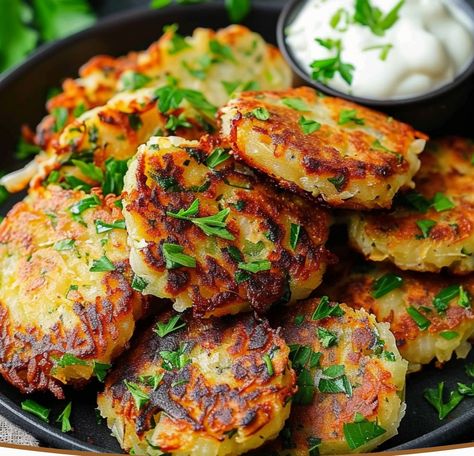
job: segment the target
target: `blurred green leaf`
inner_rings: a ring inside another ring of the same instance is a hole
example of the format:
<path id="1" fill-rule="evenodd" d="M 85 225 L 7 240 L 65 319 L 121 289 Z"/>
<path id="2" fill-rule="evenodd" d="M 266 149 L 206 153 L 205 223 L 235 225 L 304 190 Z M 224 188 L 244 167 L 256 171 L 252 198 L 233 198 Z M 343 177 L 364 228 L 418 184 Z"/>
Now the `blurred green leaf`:
<path id="1" fill-rule="evenodd" d="M 32 16 L 31 8 L 26 5 L 20 0 L 0 0 L 0 72 L 18 63 L 29 53 L 35 48 L 37 41 L 37 32 L 26 25 L 31 20 Z"/>

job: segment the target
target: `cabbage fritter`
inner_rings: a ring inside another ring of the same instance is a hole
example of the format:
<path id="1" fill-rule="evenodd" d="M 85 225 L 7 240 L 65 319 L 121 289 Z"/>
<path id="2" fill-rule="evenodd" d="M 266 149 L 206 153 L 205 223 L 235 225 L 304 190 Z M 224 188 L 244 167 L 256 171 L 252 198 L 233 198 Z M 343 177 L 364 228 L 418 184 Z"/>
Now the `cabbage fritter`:
<path id="1" fill-rule="evenodd" d="M 474 296 L 474 274 L 464 277 L 448 277 L 438 274 L 401 271 L 389 264 L 363 263 L 351 263 L 341 266 L 346 268 L 346 274 L 335 274 L 325 282 L 330 285 L 324 289 L 332 298 L 337 299 L 356 309 L 362 308 L 375 315 L 378 322 L 388 322 L 396 340 L 397 345 L 403 357 L 411 363 L 410 370 L 416 370 L 435 359 L 439 362 L 448 362 L 454 353 L 463 358 L 467 355 L 471 347 L 467 340 L 474 336 L 474 313 L 472 296 Z"/>
<path id="2" fill-rule="evenodd" d="M 274 319 L 274 323 L 282 326 L 282 335 L 290 348 L 290 358 L 297 375 L 298 392 L 293 399 L 290 417 L 275 443 L 269 444 L 267 454 L 291 456 L 314 454 L 336 454 L 369 451 L 396 434 L 399 423 L 404 413 L 403 395 L 407 363 L 401 358 L 387 324 L 376 323 L 375 318 L 362 310 L 354 310 L 343 304 L 336 304 L 324 298 L 309 300 L 282 312 Z"/>
<path id="3" fill-rule="evenodd" d="M 113 195 L 104 198 L 99 194 L 64 190 L 57 186 L 48 186 L 31 191 L 24 201 L 14 206 L 0 226 L 0 325 L 2 329 L 0 340 L 0 374 L 24 393 L 49 390 L 58 398 L 64 397 L 62 386 L 66 384 L 82 385 L 93 376 L 102 378 L 112 359 L 121 353 L 133 334 L 135 322 L 145 311 L 145 299 L 131 288 L 132 274 L 128 259 L 129 253 L 123 216 Z"/>
<path id="4" fill-rule="evenodd" d="M 123 448 L 137 455 L 159 454 L 203 456 L 237 455 L 258 447 L 278 434 L 290 412 L 291 397 L 295 391 L 295 376 L 288 359 L 289 350 L 281 337 L 267 323 L 249 315 L 203 320 L 189 318 L 168 311 L 158 318 L 157 324 L 144 332 L 134 347 L 107 378 L 105 391 L 98 396 L 99 409 Z"/>
<path id="5" fill-rule="evenodd" d="M 255 176 L 251 170 L 231 159 L 228 149 L 214 146 L 210 138 L 204 138 L 201 142 L 184 140 L 176 137 L 168 138 L 155 137 L 140 148 L 138 154 L 130 164 L 125 180 L 124 195 L 124 211 L 131 249 L 131 267 L 143 281 L 143 293 L 174 300 L 174 308 L 179 311 L 192 307 L 195 316 L 204 317 L 232 314 L 252 308 L 262 314 L 274 303 L 291 303 L 308 296 L 321 282 L 327 261 L 332 258 L 324 246 L 328 233 L 328 214 L 298 197 L 280 192 Z"/>
<path id="6" fill-rule="evenodd" d="M 36 142 L 44 151 L 24 170 L 1 180 L 10 192 L 22 190 L 37 173 L 34 183 L 38 183 L 74 153 L 94 153 L 96 164 L 101 165 L 106 157 L 129 158 L 135 153 L 137 146 L 154 134 L 166 135 L 175 134 L 195 139 L 215 127 L 214 114 L 217 107 L 227 102 L 234 92 L 250 89 L 276 89 L 290 87 L 292 79 L 291 71 L 278 50 L 265 42 L 261 36 L 242 26 L 234 25 L 218 31 L 198 28 L 191 37 L 181 37 L 174 26 L 167 27 L 164 35 L 146 51 L 115 59 L 105 56 L 95 57 L 81 69 L 81 78 L 75 80 L 69 79 L 64 83 L 63 92 L 47 102 L 50 113 L 37 128 Z"/>
<path id="7" fill-rule="evenodd" d="M 350 216 L 349 233 L 351 244 L 369 259 L 376 261 L 389 260 L 402 269 L 408 270 L 436 272 L 445 267 L 457 274 L 464 274 L 474 271 L 474 146 L 471 140 L 452 137 L 433 141 L 421 157 L 421 168 L 415 178 L 416 190 L 401 196 L 400 200 L 389 213 L 379 214 L 365 214 L 355 213 Z"/>
<path id="8" fill-rule="evenodd" d="M 418 155 L 424 148 L 424 136 L 409 126 L 384 115 L 341 99 L 323 96 L 307 87 L 271 92 L 247 92 L 230 101 L 221 111 L 222 132 L 233 148 L 236 155 L 249 165 L 272 177 L 285 187 L 325 201 L 332 206 L 359 209 L 366 209 L 390 207 L 393 197 L 400 188 L 412 186 L 412 178 L 419 168 Z"/>

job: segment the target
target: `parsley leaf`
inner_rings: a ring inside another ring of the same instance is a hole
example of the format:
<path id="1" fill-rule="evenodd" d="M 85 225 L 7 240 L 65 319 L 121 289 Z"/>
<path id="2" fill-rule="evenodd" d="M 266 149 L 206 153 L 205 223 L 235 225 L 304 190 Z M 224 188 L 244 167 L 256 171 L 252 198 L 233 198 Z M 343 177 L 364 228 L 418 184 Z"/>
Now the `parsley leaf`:
<path id="1" fill-rule="evenodd" d="M 435 296 L 433 300 L 433 304 L 439 313 L 445 312 L 449 306 L 449 304 L 453 299 L 458 298 L 457 302 L 461 307 L 468 308 L 470 307 L 471 298 L 467 291 L 464 290 L 462 286 L 458 284 L 454 284 L 443 289 Z"/>
<path id="2" fill-rule="evenodd" d="M 225 0 L 225 3 L 229 18 L 232 23 L 239 23 L 247 16 L 250 11 L 251 7 L 251 0 Z"/>
<path id="3" fill-rule="evenodd" d="M 442 193 L 441 192 L 437 192 L 434 197 L 433 201 L 433 205 L 434 209 L 438 212 L 441 212 L 449 210 L 454 208 L 455 204 L 446 196 Z"/>
<path id="4" fill-rule="evenodd" d="M 172 269 L 177 268 L 181 266 L 195 268 L 196 266 L 196 260 L 192 257 L 183 253 L 184 249 L 183 247 L 177 244 L 167 243 L 163 243 L 162 248 L 163 255 L 166 262 L 166 269 Z"/>
<path id="5" fill-rule="evenodd" d="M 459 383 L 457 384 L 458 388 L 458 392 L 465 396 L 467 396 L 474 397 L 474 383 L 471 384 L 471 386 L 461 383 Z"/>
<path id="6" fill-rule="evenodd" d="M 106 363 L 102 363 L 95 361 L 94 360 L 93 367 L 93 373 L 100 382 L 104 382 L 107 373 L 110 368 L 112 367 L 111 364 Z"/>
<path id="7" fill-rule="evenodd" d="M 448 401 L 444 403 L 444 382 L 440 382 L 436 388 L 430 388 L 425 390 L 423 396 L 438 412 L 439 421 L 445 419 L 459 404 L 464 398 L 462 394 L 456 390 L 450 392 Z"/>
<path id="8" fill-rule="evenodd" d="M 217 56 L 225 60 L 228 60 L 237 63 L 230 47 L 212 38 L 209 42 L 209 48 L 212 53 Z"/>
<path id="9" fill-rule="evenodd" d="M 120 79 L 123 89 L 129 91 L 134 91 L 139 89 L 147 85 L 151 80 L 151 78 L 145 74 L 132 71 L 128 71 L 123 73 Z"/>
<path id="10" fill-rule="evenodd" d="M 352 64 L 342 62 L 341 58 L 342 46 L 340 40 L 324 40 L 316 38 L 316 41 L 323 46 L 329 49 L 335 49 L 337 54 L 333 57 L 313 61 L 310 66 L 313 70 L 312 75 L 312 79 L 324 82 L 333 78 L 337 72 L 350 86 L 352 84 L 353 76 L 353 72 L 355 68 Z"/>
<path id="11" fill-rule="evenodd" d="M 125 220 L 117 220 L 111 223 L 108 223 L 102 220 L 98 219 L 95 220 L 96 233 L 99 234 L 103 233 L 108 232 L 114 229 L 126 229 Z"/>
<path id="12" fill-rule="evenodd" d="M 181 369 L 191 362 L 186 352 L 187 348 L 187 344 L 182 343 L 177 350 L 173 351 L 160 351 L 159 353 L 163 360 L 162 367 L 166 370 L 170 371 L 176 369 Z"/>
<path id="13" fill-rule="evenodd" d="M 170 318 L 167 322 L 158 322 L 154 331 L 158 336 L 162 338 L 169 334 L 178 330 L 186 326 L 186 323 L 182 320 L 180 315 L 175 315 Z"/>
<path id="14" fill-rule="evenodd" d="M 115 265 L 108 259 L 106 255 L 103 255 L 102 257 L 96 260 L 93 260 L 93 262 L 89 270 L 89 271 L 94 272 L 103 272 L 114 271 L 115 269 Z"/>
<path id="15" fill-rule="evenodd" d="M 149 395 L 142 391 L 140 387 L 140 386 L 133 382 L 130 382 L 124 379 L 124 383 L 131 395 L 134 400 L 137 409 L 140 410 L 150 399 Z"/>
<path id="16" fill-rule="evenodd" d="M 385 295 L 391 291 L 402 286 L 403 284 L 403 278 L 394 274 L 389 273 L 380 277 L 373 283 L 372 288 L 372 296 L 377 299 Z"/>
<path id="17" fill-rule="evenodd" d="M 427 219 L 423 219 L 425 220 L 418 220 L 416 223 L 419 229 L 421 230 L 422 234 L 419 238 L 424 239 L 428 238 L 433 227 L 437 224 L 435 221 Z"/>
<path id="18" fill-rule="evenodd" d="M 26 411 L 36 416 L 45 422 L 49 422 L 50 409 L 46 408 L 35 401 L 30 399 L 28 399 L 22 402 L 21 401 L 21 406 L 22 410 Z"/>
<path id="19" fill-rule="evenodd" d="M 415 308 L 411 306 L 407 308 L 407 312 L 417 325 L 422 331 L 426 330 L 430 325 L 431 323 L 428 319 Z"/>
<path id="20" fill-rule="evenodd" d="M 282 98 L 282 103 L 288 107 L 297 111 L 307 111 L 310 109 L 309 108 L 305 102 L 305 101 L 300 98 Z"/>
<path id="21" fill-rule="evenodd" d="M 354 21 L 364 26 L 368 26 L 375 35 L 382 36 L 384 35 L 385 31 L 392 27 L 399 18 L 398 14 L 401 8 L 404 4 L 404 0 L 400 0 L 385 16 L 379 8 L 372 6 L 370 0 L 356 0 L 355 9 Z"/>
<path id="22" fill-rule="evenodd" d="M 386 430 L 379 426 L 377 422 L 371 422 L 364 418 L 357 417 L 353 423 L 343 423 L 343 430 L 346 441 L 349 447 L 354 450 L 364 445 L 368 442 L 384 434 Z"/>
<path id="23" fill-rule="evenodd" d="M 72 427 L 70 421 L 70 416 L 72 408 L 72 402 L 69 402 L 67 405 L 58 417 L 56 421 L 57 423 L 61 423 L 61 431 L 64 433 L 68 432 L 72 430 Z"/>
<path id="24" fill-rule="evenodd" d="M 271 269 L 271 262 L 268 260 L 258 260 L 253 262 L 245 263 L 241 262 L 238 264 L 238 268 L 244 271 L 250 272 L 253 273 L 257 273 L 261 271 L 266 271 Z"/>
<path id="25" fill-rule="evenodd" d="M 358 117 L 358 114 L 356 109 L 352 109 L 350 110 L 342 110 L 339 115 L 338 124 L 340 125 L 344 125 L 348 123 L 354 123 L 358 125 L 364 125 L 366 121 L 362 118 Z"/>
<path id="26" fill-rule="evenodd" d="M 230 158 L 230 154 L 228 149 L 221 148 L 217 148 L 213 150 L 213 152 L 206 159 L 205 163 L 209 168 L 213 169 Z"/>
<path id="27" fill-rule="evenodd" d="M 317 131 L 321 128 L 321 124 L 319 122 L 309 119 L 307 119 L 303 116 L 301 116 L 299 120 L 299 125 L 303 133 L 306 135 L 312 134 L 313 132 Z"/>
<path id="28" fill-rule="evenodd" d="M 63 240 L 56 241 L 54 245 L 54 249 L 58 251 L 64 251 L 71 250 L 73 249 L 75 244 L 75 240 L 71 239 L 63 239 Z"/>
<path id="29" fill-rule="evenodd" d="M 337 335 L 333 332 L 324 328 L 318 326 L 317 331 L 317 335 L 321 344 L 324 348 L 329 348 L 337 344 Z"/>
<path id="30" fill-rule="evenodd" d="M 259 107 L 257 108 L 256 108 L 251 112 L 254 117 L 259 120 L 265 121 L 269 119 L 270 117 L 270 115 L 267 109 L 263 107 Z"/>
<path id="31" fill-rule="evenodd" d="M 344 315 L 345 313 L 338 303 L 334 306 L 330 306 L 330 301 L 328 296 L 321 297 L 317 307 L 314 311 L 311 317 L 312 320 L 320 320 L 326 318 L 330 316 L 334 316 L 339 317 Z"/>
<path id="32" fill-rule="evenodd" d="M 148 286 L 148 282 L 144 279 L 136 275 L 134 275 L 131 286 L 132 288 L 133 289 L 140 292 L 143 292 L 146 287 Z"/>

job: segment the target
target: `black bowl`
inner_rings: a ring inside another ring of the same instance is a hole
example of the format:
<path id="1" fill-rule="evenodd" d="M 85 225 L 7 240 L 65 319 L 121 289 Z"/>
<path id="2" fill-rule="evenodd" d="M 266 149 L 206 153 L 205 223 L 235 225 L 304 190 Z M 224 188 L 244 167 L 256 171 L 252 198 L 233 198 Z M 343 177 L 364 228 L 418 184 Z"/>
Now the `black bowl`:
<path id="1" fill-rule="evenodd" d="M 280 15 L 277 27 L 277 38 L 280 49 L 302 83 L 309 85 L 329 95 L 346 99 L 351 101 L 386 113 L 398 119 L 406 122 L 418 129 L 430 133 L 434 133 L 444 127 L 446 123 L 467 101 L 474 88 L 474 59 L 467 68 L 450 83 L 427 94 L 406 99 L 396 100 L 377 100 L 349 95 L 331 88 L 313 79 L 297 60 L 286 42 L 285 29 L 295 18 L 307 0 L 290 0 L 283 9 Z M 454 0 L 471 18 L 474 24 L 474 0 Z"/>

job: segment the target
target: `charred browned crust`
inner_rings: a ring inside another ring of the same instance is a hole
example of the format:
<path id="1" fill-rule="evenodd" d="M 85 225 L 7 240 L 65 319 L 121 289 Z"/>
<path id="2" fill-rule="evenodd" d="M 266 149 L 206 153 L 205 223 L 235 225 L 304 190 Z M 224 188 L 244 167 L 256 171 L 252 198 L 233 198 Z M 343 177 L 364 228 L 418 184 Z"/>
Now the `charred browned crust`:
<path id="1" fill-rule="evenodd" d="M 2 286 L 13 280 L 20 280 L 24 284 L 16 296 L 5 296 L 5 289 L 0 306 L 0 371 L 3 377 L 24 393 L 50 390 L 57 398 L 64 398 L 63 383 L 50 374 L 62 354 L 69 354 L 89 362 L 118 355 L 124 347 L 116 344 L 122 337 L 123 326 L 130 325 L 132 330 L 134 321 L 145 311 L 145 300 L 130 287 L 132 272 L 128 262 L 128 249 L 123 250 L 122 260 L 114 262 L 115 270 L 103 273 L 96 273 L 98 291 L 93 300 L 86 300 L 80 290 L 73 290 L 64 301 L 64 309 L 55 323 L 48 328 L 44 327 L 41 320 L 54 310 L 53 300 L 58 296 L 47 294 L 48 281 L 61 280 L 61 268 L 68 268 L 68 260 L 62 264 L 52 246 L 56 239 L 70 238 L 79 240 L 87 234 L 87 228 L 80 223 L 72 220 L 67 208 L 87 195 L 78 191 L 66 191 L 56 187 L 36 189 L 24 202 L 18 203 L 9 213 L 0 226 L 0 260 L 2 264 Z M 109 224 L 122 217 L 119 208 L 113 204 L 118 199 L 111 195 L 103 200 L 100 196 L 100 207 L 88 210 L 94 213 L 86 215 L 86 220 L 89 224 L 99 219 Z M 36 302 L 43 312 L 38 321 L 27 323 L 11 316 L 21 314 L 23 305 L 34 295 L 40 296 Z M 6 261 L 9 256 L 15 256 L 15 265 L 6 270 Z M 41 237 L 52 241 L 47 247 L 38 243 Z M 113 246 L 118 249 L 126 247 L 126 237 L 122 242 Z M 78 378 L 70 381 L 78 386 L 86 382 Z M 45 256 L 45 249 L 50 249 L 51 255 Z M 71 318 L 76 322 L 71 326 L 67 321 Z M 16 279 L 12 274 L 19 274 Z M 36 255 L 41 250 L 41 256 Z"/>
<path id="2" fill-rule="evenodd" d="M 119 367 L 110 373 L 106 381 L 105 391 L 99 395 L 99 405 L 105 400 L 110 402 L 115 414 L 141 439 L 159 420 L 166 433 L 161 432 L 153 443 L 165 452 L 179 451 L 184 434 L 195 433 L 219 441 L 225 440 L 228 434 L 239 429 L 247 436 L 255 433 L 272 420 L 274 405 L 281 407 L 286 404 L 295 390 L 295 377 L 288 360 L 288 349 L 279 334 L 271 328 L 266 320 L 257 319 L 250 314 L 214 319 L 199 320 L 183 313 L 181 317 L 186 326 L 161 338 L 155 331 L 156 323 L 164 323 L 177 313 L 165 312 L 136 340 L 132 349 L 119 360 Z M 160 353 L 164 351 L 175 351 L 184 346 L 191 360 L 185 367 L 164 371 Z M 149 397 L 148 402 L 138 411 L 125 382 L 133 382 L 140 385 Z M 159 385 L 155 390 L 143 384 L 139 376 L 164 373 Z M 273 372 L 269 372 L 262 358 L 269 353 L 273 353 Z M 227 367 L 207 367 L 217 355 Z M 288 381 L 274 380 L 289 374 Z M 227 380 L 220 380 L 219 369 L 224 369 L 221 373 Z"/>
<path id="3" fill-rule="evenodd" d="M 199 144 L 159 150 L 151 146 L 137 157 L 136 186 L 125 196 L 126 210 L 148 243 L 140 250 L 140 254 L 148 269 L 158 278 L 167 272 L 166 295 L 173 298 L 183 293 L 189 293 L 192 298 L 194 315 L 226 314 L 226 309 L 246 301 L 259 313 L 265 312 L 272 303 L 289 301 L 288 288 L 310 280 L 313 274 L 321 273 L 330 257 L 324 246 L 328 233 L 328 216 L 326 212 L 297 197 L 279 191 L 266 183 L 247 168 L 241 168 L 230 158 L 214 171 L 204 165 L 205 158 L 213 151 L 214 141 L 206 137 Z M 242 253 L 245 237 L 255 235 L 267 234 L 271 270 L 250 274 L 248 280 L 239 284 L 235 279 L 238 262 L 229 252 L 229 247 L 238 248 Z M 214 214 L 225 207 L 230 209 L 227 228 L 235 237 L 235 241 L 207 237 L 199 228 L 189 222 L 167 216 L 167 211 L 177 212 L 180 208 L 188 208 L 196 198 L 200 201 L 200 217 Z M 162 253 L 163 242 L 180 244 L 191 255 L 200 251 L 209 239 L 217 246 L 215 251 L 204 255 L 195 268 L 180 268 L 167 271 Z M 290 221 L 302 227 L 298 243 L 294 251 L 289 245 Z M 191 189 L 187 168 L 193 169 L 193 177 L 199 176 L 199 180 Z M 158 183 L 165 178 L 171 187 L 165 190 Z M 244 235 L 243 226 L 247 226 L 248 232 Z M 205 295 L 201 292 L 203 288 L 207 289 Z"/>

